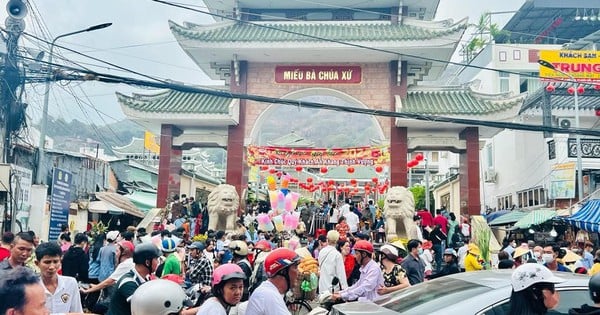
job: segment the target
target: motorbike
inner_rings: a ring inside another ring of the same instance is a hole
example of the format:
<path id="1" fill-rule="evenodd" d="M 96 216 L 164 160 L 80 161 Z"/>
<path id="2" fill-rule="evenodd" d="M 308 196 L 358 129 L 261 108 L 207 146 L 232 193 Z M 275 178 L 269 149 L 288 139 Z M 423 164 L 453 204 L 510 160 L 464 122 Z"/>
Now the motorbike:
<path id="1" fill-rule="evenodd" d="M 332 280 L 332 284 L 330 292 L 324 292 L 319 295 L 318 300 L 320 306 L 313 309 L 308 315 L 328 315 L 335 304 L 343 303 L 343 301 L 335 301 L 331 299 L 334 292 L 335 287 L 339 285 L 339 280 L 336 276 Z"/>

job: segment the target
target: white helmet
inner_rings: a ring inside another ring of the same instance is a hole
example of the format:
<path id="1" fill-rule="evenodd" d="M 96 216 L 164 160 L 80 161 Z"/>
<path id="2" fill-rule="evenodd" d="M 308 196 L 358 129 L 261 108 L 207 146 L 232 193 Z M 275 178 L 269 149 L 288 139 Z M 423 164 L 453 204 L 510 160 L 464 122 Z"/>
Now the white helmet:
<path id="1" fill-rule="evenodd" d="M 183 309 L 186 298 L 184 290 L 178 285 L 172 281 L 161 279 L 149 281 L 141 285 L 134 293 L 131 300 L 131 311 L 132 315 L 160 315 L 177 314 Z"/>
<path id="2" fill-rule="evenodd" d="M 540 283 L 560 283 L 565 281 L 564 279 L 556 276 L 547 268 L 541 264 L 533 263 L 527 263 L 518 267 L 513 271 L 511 279 L 511 284 L 515 293 L 526 289 L 535 284 Z"/>

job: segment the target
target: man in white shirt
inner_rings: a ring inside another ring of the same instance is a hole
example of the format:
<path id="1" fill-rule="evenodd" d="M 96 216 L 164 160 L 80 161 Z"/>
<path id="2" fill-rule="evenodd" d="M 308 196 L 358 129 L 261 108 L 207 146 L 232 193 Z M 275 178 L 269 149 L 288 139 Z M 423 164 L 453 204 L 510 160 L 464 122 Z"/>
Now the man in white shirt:
<path id="1" fill-rule="evenodd" d="M 342 255 L 335 247 L 340 237 L 339 233 L 335 230 L 332 230 L 327 233 L 327 246 L 320 250 L 318 258 L 320 271 L 319 282 L 319 293 L 328 292 L 331 288 L 331 284 L 334 277 L 337 277 L 341 286 L 341 290 L 347 288 L 347 279 L 344 267 L 344 261 Z M 337 292 L 340 289 L 339 286 L 333 289 Z"/>
<path id="2" fill-rule="evenodd" d="M 355 235 L 358 230 L 359 226 L 359 222 L 360 220 L 357 214 L 356 215 L 353 211 L 349 211 L 346 215 L 346 221 L 349 227 L 350 233 L 354 235 Z"/>
<path id="3" fill-rule="evenodd" d="M 245 314 L 252 315 L 286 315 L 291 314 L 286 305 L 284 300 L 283 295 L 295 285 L 298 279 L 298 265 L 300 261 L 300 257 L 292 250 L 285 248 L 278 248 L 268 254 L 265 260 L 264 265 L 268 280 L 262 282 L 260 286 L 253 292 L 249 299 Z"/>
<path id="4" fill-rule="evenodd" d="M 83 313 L 83 310 L 77 283 L 74 278 L 56 274 L 61 267 L 61 259 L 62 251 L 59 245 L 53 242 L 47 242 L 39 245 L 36 249 L 36 264 L 40 270 L 41 278 L 41 284 L 45 287 L 46 305 L 51 314 Z"/>
<path id="5" fill-rule="evenodd" d="M 116 254 L 118 262 L 117 266 L 111 275 L 106 279 L 100 283 L 96 285 L 90 285 L 90 288 L 82 290 L 81 291 L 86 294 L 98 291 L 108 287 L 112 287 L 124 274 L 128 272 L 135 267 L 132 257 L 133 256 L 134 246 L 132 242 L 128 241 L 122 241 L 118 243 Z M 110 292 L 106 293 L 110 296 Z"/>

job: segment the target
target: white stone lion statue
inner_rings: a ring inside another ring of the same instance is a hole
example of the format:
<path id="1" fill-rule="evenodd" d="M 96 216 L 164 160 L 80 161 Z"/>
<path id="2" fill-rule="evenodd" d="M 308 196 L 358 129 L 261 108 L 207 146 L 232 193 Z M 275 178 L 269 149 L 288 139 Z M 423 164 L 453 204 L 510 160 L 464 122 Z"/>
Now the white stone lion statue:
<path id="1" fill-rule="evenodd" d="M 208 229 L 215 231 L 221 230 L 227 232 L 235 232 L 237 215 L 239 207 L 239 196 L 234 186 L 227 184 L 220 184 L 212 190 L 208 196 L 207 205 L 209 218 L 208 225 Z"/>
<path id="2" fill-rule="evenodd" d="M 415 204 L 412 192 L 402 186 L 393 186 L 388 191 L 385 198 L 383 211 L 385 217 L 386 237 L 388 241 L 400 238 L 410 239 L 416 237 L 416 229 L 417 227 L 413 220 L 415 213 Z"/>

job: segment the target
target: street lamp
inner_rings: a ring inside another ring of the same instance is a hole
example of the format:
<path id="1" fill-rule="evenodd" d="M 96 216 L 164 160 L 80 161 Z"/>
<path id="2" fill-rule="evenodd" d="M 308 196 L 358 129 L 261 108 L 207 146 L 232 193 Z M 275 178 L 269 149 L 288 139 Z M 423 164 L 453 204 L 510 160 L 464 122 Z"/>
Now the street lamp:
<path id="1" fill-rule="evenodd" d="M 49 96 L 52 72 L 53 51 L 55 43 L 58 39 L 74 35 L 81 33 L 94 31 L 106 28 L 112 25 L 112 23 L 105 23 L 101 24 L 95 25 L 88 28 L 68 33 L 62 34 L 54 38 L 50 45 L 49 60 L 48 62 L 49 66 L 49 74 L 45 84 L 45 88 L 43 110 L 40 127 L 39 150 L 37 167 L 36 178 L 36 182 L 39 184 L 44 184 L 45 178 L 44 174 L 42 170 L 45 152 L 45 140 L 47 125 Z"/>
<path id="2" fill-rule="evenodd" d="M 576 133 L 576 159 L 577 179 L 578 199 L 580 203 L 583 199 L 583 183 L 582 166 L 582 162 L 581 141 L 580 134 Z M 545 60 L 540 59 L 538 62 L 541 66 L 551 69 L 566 76 L 573 82 L 577 82 L 575 78 L 570 74 L 558 69 L 551 63 Z M 575 128 L 580 129 L 579 105 L 578 98 L 578 90 L 576 85 L 574 91 L 575 122 Z"/>

